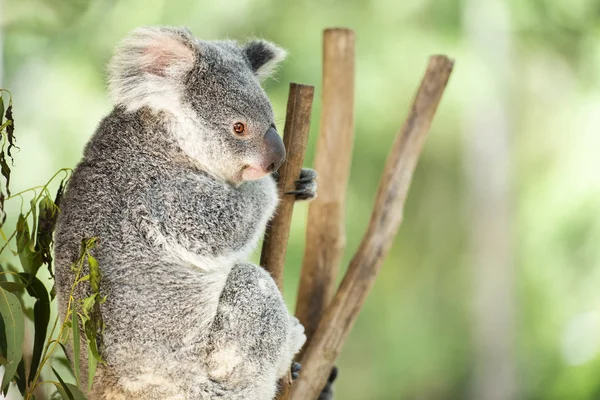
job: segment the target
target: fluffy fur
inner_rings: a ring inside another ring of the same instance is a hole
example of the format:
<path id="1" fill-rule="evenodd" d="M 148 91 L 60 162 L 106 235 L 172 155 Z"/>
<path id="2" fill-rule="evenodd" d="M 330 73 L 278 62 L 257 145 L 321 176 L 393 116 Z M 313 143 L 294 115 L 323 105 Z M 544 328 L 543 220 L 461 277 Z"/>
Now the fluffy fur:
<path id="1" fill-rule="evenodd" d="M 63 317 L 73 276 L 69 265 L 77 258 L 81 239 L 96 236 L 100 239 L 94 251 L 102 272 L 101 291 L 108 298 L 100 309 L 105 327 L 99 346 L 107 365 L 99 364 L 91 399 L 271 399 L 275 396 L 277 379 L 289 370 L 293 356 L 305 341 L 302 325 L 288 312 L 273 279 L 261 267 L 243 262 L 256 244 L 278 201 L 275 182 L 270 175 L 258 180 L 244 181 L 240 172 L 247 166 L 263 162 L 269 155 L 262 136 L 274 124 L 271 105 L 259 83 L 285 53 L 269 42 L 253 41 L 242 47 L 231 41 L 213 42 L 198 41 L 186 29 L 162 28 L 137 29 L 119 46 L 109 67 L 109 85 L 115 108 L 99 125 L 69 183 L 63 202 L 56 232 L 56 263 L 57 295 Z M 232 133 L 232 123 L 243 121 L 248 133 L 242 138 Z M 90 293 L 81 284 L 76 295 L 79 300 Z M 304 183 L 313 189 L 315 182 Z"/>

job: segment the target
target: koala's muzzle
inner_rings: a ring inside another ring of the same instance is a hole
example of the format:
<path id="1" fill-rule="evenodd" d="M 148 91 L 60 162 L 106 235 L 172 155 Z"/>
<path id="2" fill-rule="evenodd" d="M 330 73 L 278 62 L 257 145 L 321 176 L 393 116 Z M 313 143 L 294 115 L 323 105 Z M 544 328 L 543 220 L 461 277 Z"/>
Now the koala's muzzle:
<path id="1" fill-rule="evenodd" d="M 277 170 L 285 160 L 286 154 L 282 139 L 274 128 L 270 126 L 263 138 L 261 157 L 257 164 L 246 166 L 243 171 L 242 176 L 244 180 L 258 179 L 268 174 Z"/>
<path id="2" fill-rule="evenodd" d="M 283 163 L 286 157 L 286 153 L 282 139 L 274 128 L 270 127 L 266 133 L 264 138 L 266 150 L 266 155 L 264 165 L 266 166 L 265 170 L 269 173 L 274 171 L 278 169 Z"/>

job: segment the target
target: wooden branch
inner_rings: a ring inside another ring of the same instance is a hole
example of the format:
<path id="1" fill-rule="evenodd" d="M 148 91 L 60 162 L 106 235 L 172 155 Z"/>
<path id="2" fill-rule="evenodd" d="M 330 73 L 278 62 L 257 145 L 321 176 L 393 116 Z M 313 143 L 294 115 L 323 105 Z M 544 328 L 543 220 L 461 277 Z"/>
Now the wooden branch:
<path id="1" fill-rule="evenodd" d="M 402 220 L 403 208 L 414 170 L 432 120 L 452 70 L 453 62 L 445 56 L 434 56 L 430 58 L 428 67 L 413 104 L 411 111 L 400 132 L 388 157 L 367 231 L 331 304 L 327 309 L 302 359 L 303 370 L 292 390 L 292 400 L 305 400 L 316 399 L 324 386 L 336 358 L 374 282 L 381 265 L 388 252 Z"/>
<path id="2" fill-rule="evenodd" d="M 310 125 L 311 109 L 314 93 L 314 86 L 291 83 L 288 101 L 283 141 L 286 149 L 286 160 L 279 169 L 279 177 L 278 186 L 280 201 L 275 216 L 270 222 L 266 230 L 261 254 L 260 265 L 270 272 L 282 292 L 283 286 L 283 272 L 295 197 L 284 193 L 295 190 L 295 181 L 299 178 L 304 159 Z"/>
<path id="3" fill-rule="evenodd" d="M 338 28 L 324 30 L 323 47 L 323 77 L 322 110 L 316 156 L 314 167 L 319 175 L 318 197 L 312 202 L 309 208 L 306 237 L 306 243 L 297 302 L 296 315 L 304 326 L 308 344 L 325 309 L 333 296 L 339 267 L 345 246 L 345 201 L 352 154 L 354 129 L 354 31 Z"/>
<path id="4" fill-rule="evenodd" d="M 299 178 L 304 159 L 310 125 L 311 110 L 315 87 L 306 85 L 291 83 L 288 101 L 283 141 L 286 149 L 286 160 L 279 169 L 278 187 L 280 200 L 275 216 L 266 229 L 261 255 L 260 265 L 269 271 L 283 293 L 283 272 L 295 197 L 284 193 L 295 190 L 295 181 Z M 288 399 L 291 393 L 291 371 L 278 382 L 279 391 L 277 399 L 283 400 Z"/>

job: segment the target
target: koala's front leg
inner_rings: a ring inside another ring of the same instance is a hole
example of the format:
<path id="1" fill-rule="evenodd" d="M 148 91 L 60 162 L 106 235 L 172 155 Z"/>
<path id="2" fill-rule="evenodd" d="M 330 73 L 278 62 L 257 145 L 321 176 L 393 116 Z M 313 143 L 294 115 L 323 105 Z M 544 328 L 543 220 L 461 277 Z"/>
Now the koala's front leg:
<path id="1" fill-rule="evenodd" d="M 311 200 L 317 197 L 317 181 L 318 175 L 316 171 L 312 169 L 306 168 L 302 168 L 299 179 L 295 181 L 295 189 L 291 191 L 286 192 L 285 195 L 294 195 L 297 201 L 307 200 Z M 277 171 L 273 176 L 275 180 L 279 180 L 279 175 Z"/>
<path id="2" fill-rule="evenodd" d="M 216 316 L 209 332 L 207 347 L 207 366 L 209 379 L 232 396 L 224 397 L 249 399 L 271 399 L 275 396 L 277 378 L 288 370 L 293 356 L 305 341 L 303 328 L 295 318 L 290 316 L 276 284 L 268 273 L 260 267 L 245 263 L 235 265 L 229 275 L 220 297 Z"/>

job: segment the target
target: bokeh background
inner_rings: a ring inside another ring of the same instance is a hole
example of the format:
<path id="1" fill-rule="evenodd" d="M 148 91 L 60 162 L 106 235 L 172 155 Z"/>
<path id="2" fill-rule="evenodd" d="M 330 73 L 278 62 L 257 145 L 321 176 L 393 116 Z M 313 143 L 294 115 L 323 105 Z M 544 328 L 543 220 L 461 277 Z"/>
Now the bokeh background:
<path id="1" fill-rule="evenodd" d="M 339 358 L 340 375 L 336 387 L 338 399 L 600 399 L 600 23 L 600 0 L 316 0 L 302 1 L 252 0 L 0 0 L 0 86 L 12 90 L 19 151 L 15 158 L 13 191 L 44 184 L 58 168 L 74 166 L 100 119 L 112 109 L 105 89 L 105 66 L 116 43 L 135 27 L 155 24 L 186 25 L 201 39 L 265 37 L 288 49 L 290 54 L 275 79 L 265 83 L 280 122 L 284 119 L 289 81 L 316 85 L 316 92 L 307 165 L 312 162 L 320 115 L 322 29 L 344 26 L 356 31 L 356 138 L 347 202 L 347 248 L 343 266 L 347 265 L 366 227 L 386 155 L 403 120 L 430 55 L 443 52 L 456 60 L 455 69 L 435 119 L 410 192 L 402 227 L 373 290 Z M 286 267 L 285 298 L 293 309 L 303 249 L 307 204 L 296 208 Z M 18 200 L 9 205 L 9 225 L 19 207 Z"/>

